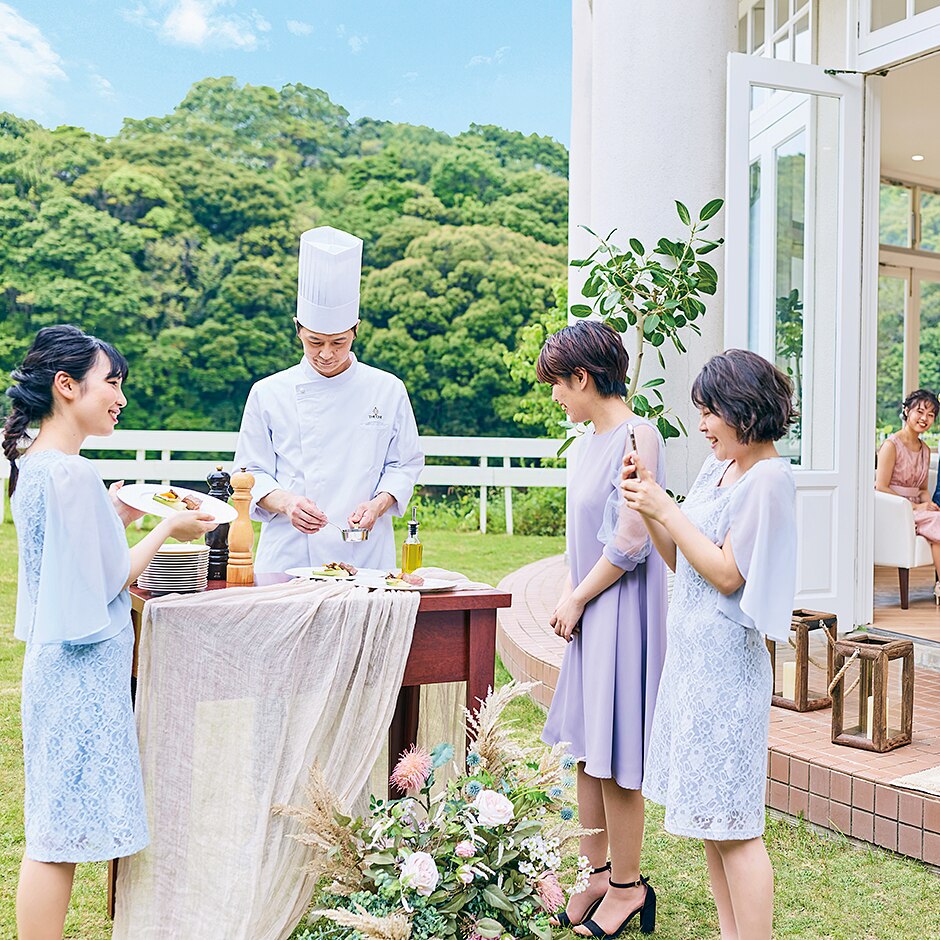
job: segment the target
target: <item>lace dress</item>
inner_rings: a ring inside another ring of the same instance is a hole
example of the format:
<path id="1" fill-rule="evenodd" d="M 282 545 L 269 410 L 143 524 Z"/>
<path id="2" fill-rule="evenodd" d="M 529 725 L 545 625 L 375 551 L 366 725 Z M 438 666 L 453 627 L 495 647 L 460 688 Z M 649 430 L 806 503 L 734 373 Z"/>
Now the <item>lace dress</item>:
<path id="1" fill-rule="evenodd" d="M 789 466 L 783 459 L 761 460 L 733 484 L 718 486 L 729 463 L 708 457 L 682 508 L 687 517 L 716 544 L 723 544 L 729 533 L 737 565 L 746 584 L 731 596 L 722 595 L 677 552 L 676 574 L 667 621 L 667 650 L 655 712 L 643 792 L 650 799 L 665 806 L 665 828 L 673 834 L 712 840 L 744 840 L 761 836 L 764 828 L 764 803 L 772 671 L 764 635 L 785 642 L 789 634 L 796 573 L 795 486 Z"/>
<path id="2" fill-rule="evenodd" d="M 572 447 L 569 458 L 569 484 L 567 493 L 568 557 L 573 586 L 578 586 L 602 556 L 625 572 L 622 577 L 585 606 L 581 631 L 568 643 L 542 738 L 547 743 L 568 742 L 571 754 L 584 763 L 586 773 L 595 778 L 614 778 L 622 788 L 640 789 L 665 647 L 666 581 L 664 561 L 652 547 L 642 518 L 627 507 L 619 488 L 624 453 L 632 449 L 628 442 L 628 422 L 602 434 L 589 432 Z M 629 423 L 644 430 L 637 433 L 637 445 L 645 465 L 664 483 L 664 446 L 653 424 L 637 417 Z"/>
<path id="3" fill-rule="evenodd" d="M 129 570 L 129 555 L 123 527 L 94 468 L 84 457 L 48 450 L 25 456 L 11 505 L 19 541 L 19 577 L 15 636 L 26 642 L 22 689 L 26 856 L 43 862 L 85 862 L 125 856 L 141 850 L 149 842 L 139 758 L 130 691 L 130 679 L 134 641 L 128 592 L 124 590 Z"/>

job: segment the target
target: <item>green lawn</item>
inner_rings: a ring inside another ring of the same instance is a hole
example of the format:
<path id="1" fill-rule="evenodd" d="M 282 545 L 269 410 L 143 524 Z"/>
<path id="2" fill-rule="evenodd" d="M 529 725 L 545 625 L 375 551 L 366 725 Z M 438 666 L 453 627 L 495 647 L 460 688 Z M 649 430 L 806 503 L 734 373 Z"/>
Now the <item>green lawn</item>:
<path id="1" fill-rule="evenodd" d="M 940 937 L 940 883 L 925 866 L 876 850 L 861 850 L 840 839 L 824 839 L 804 827 L 771 820 L 768 825 L 768 842 L 777 878 L 775 937 L 805 940 L 909 940 Z M 15 538 L 11 524 L 0 526 L 0 732 L 0 940 L 14 940 L 14 900 L 17 871 L 23 848 L 22 813 L 22 766 L 19 725 L 19 682 L 23 647 L 11 638 L 15 601 Z M 659 921 L 656 935 L 664 940 L 692 940 L 719 936 L 701 848 L 696 841 L 671 837 L 663 833 L 661 809 L 649 805 L 643 867 L 659 894 Z M 495 583 L 505 574 L 526 563 L 562 550 L 561 539 L 423 531 L 426 563 L 463 571 L 470 577 Z M 105 865 L 79 865 L 73 904 L 66 927 L 66 937 L 87 940 L 105 940 L 111 933 L 104 909 Z M 542 711 L 528 699 L 510 706 L 521 735 L 537 736 L 543 721 Z M 506 682 L 509 676 L 499 663 L 497 681 Z"/>

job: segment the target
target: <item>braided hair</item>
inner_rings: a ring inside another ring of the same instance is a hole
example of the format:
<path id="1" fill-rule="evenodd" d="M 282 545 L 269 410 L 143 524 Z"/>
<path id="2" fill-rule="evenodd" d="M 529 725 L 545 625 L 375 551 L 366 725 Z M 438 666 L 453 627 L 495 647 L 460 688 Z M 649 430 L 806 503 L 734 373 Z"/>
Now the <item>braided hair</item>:
<path id="1" fill-rule="evenodd" d="M 128 362 L 113 346 L 70 325 L 58 325 L 43 328 L 37 334 L 21 365 L 11 375 L 15 384 L 6 390 L 6 394 L 12 401 L 12 409 L 3 426 L 3 452 L 11 466 L 9 492 L 14 492 L 18 475 L 17 460 L 22 442 L 31 426 L 52 415 L 54 404 L 52 386 L 55 375 L 63 371 L 80 384 L 97 361 L 100 352 L 107 356 L 110 366 L 109 378 L 119 377 L 124 381 L 128 372 Z"/>

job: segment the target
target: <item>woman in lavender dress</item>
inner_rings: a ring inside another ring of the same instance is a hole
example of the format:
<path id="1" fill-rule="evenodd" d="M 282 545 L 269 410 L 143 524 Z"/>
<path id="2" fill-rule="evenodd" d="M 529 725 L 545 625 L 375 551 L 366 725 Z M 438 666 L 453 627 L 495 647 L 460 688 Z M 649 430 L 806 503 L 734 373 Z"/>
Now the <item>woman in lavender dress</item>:
<path id="1" fill-rule="evenodd" d="M 703 839 L 722 938 L 770 940 L 773 909 L 773 873 L 762 837 L 772 669 L 764 637 L 787 642 L 796 580 L 796 522 L 794 478 L 787 461 L 778 455 L 774 442 L 783 436 L 794 417 L 791 381 L 756 353 L 733 349 L 709 360 L 693 384 L 692 399 L 701 412 L 700 429 L 713 449 L 681 507 L 670 498 L 635 454 L 626 459 L 623 487 L 627 504 L 645 517 L 654 544 L 676 573 L 667 624 L 668 646 L 654 719 L 643 791 L 648 798 L 665 806 L 665 828 L 673 834 Z"/>
<path id="2" fill-rule="evenodd" d="M 592 428 L 569 450 L 567 508 L 569 576 L 550 623 L 568 645 L 542 738 L 547 743 L 567 742 L 578 763 L 578 804 L 580 825 L 600 831 L 581 840 L 581 850 L 594 868 L 587 890 L 572 897 L 556 921 L 563 926 L 576 926 L 583 935 L 613 934 L 639 912 L 642 931 L 651 932 L 655 922 L 655 892 L 639 874 L 645 808 L 641 792 L 646 751 L 665 647 L 666 582 L 664 562 L 653 549 L 641 516 L 626 507 L 618 488 L 624 457 L 636 448 L 659 482 L 664 483 L 663 442 L 653 424 L 634 415 L 624 401 L 628 357 L 616 332 L 598 321 L 582 321 L 551 336 L 540 353 L 537 369 L 538 380 L 552 384 L 552 395 L 573 422 L 591 421 Z"/>

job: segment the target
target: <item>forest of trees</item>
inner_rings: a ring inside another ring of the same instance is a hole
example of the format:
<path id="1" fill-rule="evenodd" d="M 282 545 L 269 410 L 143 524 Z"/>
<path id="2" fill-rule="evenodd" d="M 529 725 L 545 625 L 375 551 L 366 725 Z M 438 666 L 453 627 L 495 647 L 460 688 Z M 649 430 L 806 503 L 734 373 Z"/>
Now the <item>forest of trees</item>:
<path id="1" fill-rule="evenodd" d="M 231 77 L 199 81 L 175 110 L 165 117 L 126 121 L 116 138 L 103 138 L 76 127 L 46 128 L 8 113 L 0 114 L 0 369 L 11 370 L 40 326 L 69 321 L 117 345 L 132 363 L 124 428 L 236 429 L 252 381 L 297 362 L 301 352 L 293 331 L 297 243 L 304 228 L 333 224 L 365 239 L 360 330 L 356 350 L 364 361 L 397 373 L 408 385 L 422 432 L 461 435 L 546 433 L 545 421 L 518 353 L 536 348 L 547 323 L 563 325 L 567 226 L 567 152 L 552 139 L 475 124 L 456 138 L 429 128 L 363 119 L 355 122 L 323 92 L 302 85 L 241 86 Z"/>

